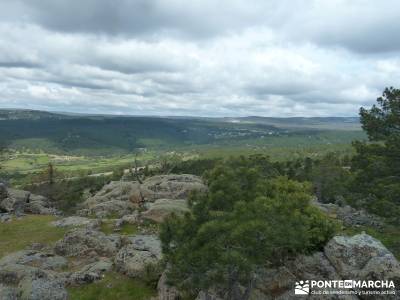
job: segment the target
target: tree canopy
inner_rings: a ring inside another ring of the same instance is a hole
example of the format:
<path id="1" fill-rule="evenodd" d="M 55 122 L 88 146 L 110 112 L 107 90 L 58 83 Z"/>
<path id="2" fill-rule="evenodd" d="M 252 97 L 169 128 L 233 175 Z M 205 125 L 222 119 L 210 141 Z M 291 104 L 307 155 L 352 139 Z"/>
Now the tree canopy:
<path id="1" fill-rule="evenodd" d="M 236 164 L 231 161 L 218 165 L 205 175 L 209 190 L 207 194 L 193 194 L 190 200 L 192 211 L 182 218 L 172 217 L 163 224 L 161 232 L 164 253 L 170 265 L 168 277 L 179 289 L 196 294 L 201 290 L 206 291 L 212 288 L 219 289 L 227 299 L 248 299 L 257 270 L 262 267 L 279 265 L 285 260 L 300 253 L 308 252 L 320 248 L 333 234 L 336 226 L 309 203 L 311 197 L 309 184 L 296 182 L 276 175 L 271 163 L 254 164 L 254 159 L 239 158 Z"/>
<path id="2" fill-rule="evenodd" d="M 377 99 L 377 104 L 373 105 L 371 109 L 360 108 L 360 119 L 362 126 L 369 138 L 369 142 L 355 142 L 356 155 L 353 159 L 352 168 L 355 173 L 355 179 L 352 187 L 357 196 L 355 197 L 359 206 L 365 206 L 375 213 L 391 218 L 396 219 L 400 211 L 400 199 L 398 196 L 400 193 L 400 90 L 391 87 L 385 89 L 382 96 Z"/>

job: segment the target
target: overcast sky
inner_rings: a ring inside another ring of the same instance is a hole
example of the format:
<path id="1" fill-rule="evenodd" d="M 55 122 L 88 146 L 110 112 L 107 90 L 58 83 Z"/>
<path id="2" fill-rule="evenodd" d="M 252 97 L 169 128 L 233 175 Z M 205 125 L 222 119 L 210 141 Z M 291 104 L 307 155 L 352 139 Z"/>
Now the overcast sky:
<path id="1" fill-rule="evenodd" d="M 370 106 L 386 86 L 399 87 L 400 71 L 400 4 L 399 0 L 328 0 L 324 1 L 300 0 L 163 0 L 0 0 L 0 108 L 21 108 L 88 113 L 103 113 L 153 115 L 241 116 L 250 115 L 273 116 L 356 116 L 360 106 Z"/>

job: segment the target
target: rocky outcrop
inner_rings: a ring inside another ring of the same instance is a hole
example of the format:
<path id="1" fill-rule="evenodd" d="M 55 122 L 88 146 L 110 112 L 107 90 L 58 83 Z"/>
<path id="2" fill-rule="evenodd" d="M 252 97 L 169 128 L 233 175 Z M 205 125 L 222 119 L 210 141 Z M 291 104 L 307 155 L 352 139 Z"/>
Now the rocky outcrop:
<path id="1" fill-rule="evenodd" d="M 164 271 L 161 276 L 158 282 L 157 286 L 158 296 L 157 300 L 178 300 L 182 298 L 180 293 L 174 286 L 170 286 L 167 281 L 167 273 L 168 272 Z"/>
<path id="2" fill-rule="evenodd" d="M 69 227 L 86 227 L 92 229 L 97 229 L 101 225 L 101 221 L 97 219 L 91 219 L 83 217 L 77 216 L 69 216 L 71 217 L 62 218 L 62 219 L 51 222 L 52 225 L 56 227 L 62 227 L 60 228 Z"/>
<path id="3" fill-rule="evenodd" d="M 325 255 L 343 279 L 352 279 L 357 278 L 363 280 L 395 280 L 400 288 L 400 264 L 390 251 L 379 241 L 366 234 L 360 234 L 352 237 L 337 236 L 329 241 L 324 250 Z"/>
<path id="4" fill-rule="evenodd" d="M 55 252 L 60 255 L 70 257 L 74 257 L 101 256 L 110 257 L 116 254 L 121 245 L 121 239 L 119 235 L 106 235 L 102 232 L 86 228 L 78 228 L 70 231 L 65 234 L 63 239 L 57 242 L 55 246 Z"/>
<path id="5" fill-rule="evenodd" d="M 120 249 L 115 258 L 114 262 L 117 270 L 122 273 L 128 276 L 133 277 L 139 277 L 143 275 L 148 265 L 156 265 L 161 259 L 161 244 L 159 240 L 156 236 L 148 235 L 139 235 L 128 239 L 130 243 Z"/>
<path id="6" fill-rule="evenodd" d="M 133 225 L 138 224 L 139 220 L 139 214 L 136 210 L 134 213 L 129 215 L 125 215 L 121 218 L 116 220 L 115 227 L 118 228 L 124 225 L 128 224 Z"/>
<path id="7" fill-rule="evenodd" d="M 274 269 L 265 269 L 259 273 L 252 299 L 296 299 L 294 292 L 295 282 L 301 280 L 343 280 L 347 279 L 356 280 L 393 280 L 397 289 L 400 285 L 400 268 L 399 263 L 393 255 L 377 240 L 366 234 L 362 234 L 351 237 L 341 236 L 337 236 L 331 239 L 324 248 L 324 252 L 318 252 L 308 256 L 302 255 L 298 256 L 295 260 L 288 261 L 281 267 Z M 359 299 L 356 295 L 329 295 L 330 299 Z M 374 295 L 374 299 L 399 299 L 392 295 Z M 309 295 L 309 299 L 325 299 L 323 295 Z M 367 299 L 373 299 L 368 296 L 363 296 Z M 330 289 L 324 289 L 326 292 Z M 362 295 L 360 298 L 364 299 Z"/>
<path id="8" fill-rule="evenodd" d="M 202 182 L 201 178 L 193 175 L 161 175 L 148 178 L 141 184 L 138 182 L 127 182 L 121 181 L 111 182 L 103 187 L 100 191 L 93 196 L 87 199 L 83 204 L 83 209 L 78 213 L 83 216 L 94 215 L 100 218 L 109 217 L 120 218 L 125 215 L 132 214 L 135 209 L 141 208 L 149 202 L 154 202 L 160 199 L 166 199 L 179 200 L 186 199 L 191 192 L 196 190 L 205 191 L 206 187 Z M 175 209 L 180 211 L 180 207 Z M 162 218 L 161 216 L 156 219 Z"/>
<path id="9" fill-rule="evenodd" d="M 179 199 L 159 199 L 154 202 L 149 204 L 147 210 L 141 214 L 142 219 L 147 219 L 153 221 L 157 223 L 162 223 L 165 219 L 167 217 L 173 213 L 177 215 L 183 215 L 184 213 L 189 211 L 187 200 Z"/>
<path id="10" fill-rule="evenodd" d="M 141 192 L 143 197 L 146 202 L 153 202 L 158 199 L 187 199 L 190 193 L 194 191 L 198 191 L 203 192 L 207 189 L 200 177 L 193 175 L 181 174 L 183 175 L 176 175 L 172 174 L 170 175 L 163 175 L 151 177 L 145 180 L 141 186 Z"/>
<path id="11" fill-rule="evenodd" d="M 317 207 L 331 217 L 335 218 L 343 222 L 344 226 L 368 226 L 377 228 L 381 228 L 383 223 L 380 217 L 366 212 L 365 210 L 357 210 L 348 205 L 340 206 L 336 204 L 330 203 L 322 203 L 315 200 L 311 203 Z"/>
<path id="12" fill-rule="evenodd" d="M 140 184 L 135 182 L 131 182 L 115 181 L 116 182 L 111 182 L 103 187 L 100 191 L 93 196 L 87 199 L 83 204 L 84 209 L 83 209 L 78 213 L 84 216 L 93 215 L 99 218 L 104 218 L 108 217 L 119 218 L 125 215 L 130 214 L 135 210 L 135 206 L 131 200 L 138 193 Z"/>
<path id="13" fill-rule="evenodd" d="M 0 260 L 0 266 L 11 265 L 15 264 L 35 267 L 44 270 L 60 271 L 68 265 L 68 261 L 64 257 L 56 255 L 50 252 L 42 252 L 34 250 L 22 250 L 8 255 L 4 257 Z"/>
<path id="14" fill-rule="evenodd" d="M 16 299 L 37 300 L 67 300 L 67 292 L 64 286 L 64 280 L 56 273 L 28 265 L 18 264 L 10 262 L 2 262 L 0 269 L 0 295 L 2 300 Z"/>
<path id="15" fill-rule="evenodd" d="M 33 194 L 27 191 L 12 189 L 7 189 L 7 193 L 2 192 L 3 194 L 2 198 L 0 198 L 0 212 L 6 212 L 18 214 L 26 213 L 35 214 L 49 215 L 59 214 L 59 211 L 58 211 L 52 207 L 48 199 L 42 196 Z"/>
<path id="16" fill-rule="evenodd" d="M 108 271 L 112 268 L 112 264 L 111 259 L 103 258 L 98 261 L 89 264 L 84 266 L 78 271 L 73 273 L 68 277 L 67 282 L 68 285 L 78 285 L 91 283 L 102 279 L 104 273 Z"/>

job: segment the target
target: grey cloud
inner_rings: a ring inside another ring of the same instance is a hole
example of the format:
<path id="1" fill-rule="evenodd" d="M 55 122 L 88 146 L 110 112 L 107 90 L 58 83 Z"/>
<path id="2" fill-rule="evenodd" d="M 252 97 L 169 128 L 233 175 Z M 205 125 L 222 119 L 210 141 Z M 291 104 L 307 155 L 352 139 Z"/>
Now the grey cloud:
<path id="1" fill-rule="evenodd" d="M 293 116 L 356 115 L 360 105 L 370 105 L 386 85 L 396 85 L 400 78 L 400 59 L 397 41 L 389 43 L 392 30 L 397 30 L 400 18 L 396 18 L 399 10 L 393 9 L 385 14 L 384 6 L 377 10 L 377 2 L 337 0 L 334 6 L 332 2 L 292 0 L 250 2 L 238 0 L 185 2 L 177 0 L 116 1 L 100 0 L 60 1 L 40 0 L 2 0 L 7 13 L 0 9 L 0 107 L 8 106 L 79 112 L 175 115 L 231 116 L 246 115 Z"/>

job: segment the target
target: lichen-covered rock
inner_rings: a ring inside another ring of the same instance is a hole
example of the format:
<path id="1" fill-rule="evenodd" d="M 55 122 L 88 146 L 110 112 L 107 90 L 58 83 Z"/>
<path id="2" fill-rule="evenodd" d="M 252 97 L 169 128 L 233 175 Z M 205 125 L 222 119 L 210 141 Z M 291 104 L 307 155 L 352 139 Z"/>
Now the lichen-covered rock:
<path id="1" fill-rule="evenodd" d="M 396 278 L 400 279 L 400 264 L 393 255 L 381 242 L 366 234 L 359 234 L 351 237 L 341 236 L 336 236 L 329 241 L 325 247 L 324 251 L 326 256 L 342 278 L 358 278 L 362 279 L 373 278 L 377 278 L 380 280 Z M 378 267 L 381 262 L 382 266 Z"/>
<path id="2" fill-rule="evenodd" d="M 93 219 L 77 216 L 69 216 L 71 217 L 62 218 L 62 219 L 51 222 L 52 225 L 56 227 L 85 227 L 93 229 L 95 229 L 99 227 L 101 223 L 101 221 L 97 219 Z"/>
<path id="3" fill-rule="evenodd" d="M 139 213 L 136 211 L 135 210 L 132 214 L 126 215 L 125 215 L 121 218 L 116 220 L 115 227 L 117 228 L 122 226 L 126 224 L 134 225 L 138 223 L 139 221 Z"/>
<path id="4" fill-rule="evenodd" d="M 200 177 L 192 175 L 161 175 L 148 178 L 141 184 L 135 181 L 133 182 L 119 181 L 111 182 L 103 187 L 100 191 L 93 196 L 87 199 L 83 204 L 83 208 L 78 213 L 83 216 L 94 215 L 100 218 L 109 217 L 121 217 L 132 213 L 136 208 L 140 207 L 147 202 L 153 202 L 159 199 L 187 199 L 188 195 L 194 190 L 205 191 L 206 187 L 203 183 Z"/>
<path id="5" fill-rule="evenodd" d="M 112 268 L 112 261 L 106 258 L 103 258 L 98 261 L 84 266 L 78 271 L 71 274 L 67 280 L 67 284 L 72 285 L 88 284 L 98 280 L 102 279 L 104 273 L 108 271 Z"/>
<path id="6" fill-rule="evenodd" d="M 179 175 L 172 174 L 168 175 L 162 175 L 151 177 L 145 180 L 141 186 L 141 192 L 145 200 L 148 201 L 153 202 L 158 199 L 187 199 L 190 193 L 194 191 L 198 191 L 203 192 L 207 189 L 200 177 L 193 175 L 183 174 Z"/>
<path id="7" fill-rule="evenodd" d="M 67 292 L 62 282 L 58 280 L 52 280 L 47 277 L 42 277 L 34 278 L 26 277 L 19 283 L 18 288 L 20 292 L 21 297 L 19 298 L 22 300 L 67 300 L 68 296 Z"/>
<path id="8" fill-rule="evenodd" d="M 41 252 L 33 250 L 24 250 L 12 253 L 4 257 L 0 261 L 0 269 L 2 266 L 16 264 L 36 267 L 45 270 L 60 270 L 64 268 L 68 265 L 68 261 L 64 257 L 56 255 L 50 252 Z"/>
<path id="9" fill-rule="evenodd" d="M 158 199 L 153 203 L 149 203 L 147 210 L 141 214 L 141 217 L 155 222 L 160 223 L 164 221 L 166 217 L 167 217 L 173 213 L 177 215 L 183 215 L 184 213 L 189 211 L 187 200 L 181 199 Z"/>
<path id="10" fill-rule="evenodd" d="M 84 209 L 79 212 L 80 215 L 94 215 L 99 218 L 114 217 L 121 217 L 130 214 L 135 210 L 135 206 L 131 200 L 133 196 L 139 191 L 139 183 L 134 182 L 114 181 L 106 185 L 98 192 L 93 196 L 87 199 L 83 204 Z"/>
<path id="11" fill-rule="evenodd" d="M 12 215 L 9 213 L 0 213 L 0 223 L 2 223 L 11 222 L 12 220 Z"/>
<path id="12" fill-rule="evenodd" d="M 18 296 L 16 288 L 12 286 L 8 286 L 1 284 L 0 285 L 0 300 L 18 300 L 17 296 Z"/>
<path id="13" fill-rule="evenodd" d="M 55 273 L 27 265 L 15 264 L 9 263 L 11 264 L 2 265 L 0 269 L 0 286 L 5 290 L 5 294 L 12 297 L 16 295 L 16 299 L 27 300 L 67 300 L 67 292 L 64 286 L 64 281 L 58 277 Z"/>
<path id="14" fill-rule="evenodd" d="M 157 300 L 178 300 L 182 298 L 180 293 L 179 292 L 174 286 L 170 286 L 167 282 L 167 275 L 166 271 L 164 271 L 161 276 L 158 282 L 157 286 L 158 296 Z"/>
<path id="15" fill-rule="evenodd" d="M 119 235 L 109 235 L 107 236 L 102 232 L 86 228 L 78 228 L 70 231 L 65 234 L 63 239 L 57 242 L 55 246 L 55 252 L 60 255 L 70 257 L 100 256 L 110 257 L 114 255 L 121 246 L 121 239 Z"/>
<path id="16" fill-rule="evenodd" d="M 378 228 L 382 227 L 383 222 L 381 218 L 375 215 L 368 213 L 364 210 L 358 210 L 348 205 L 342 206 L 332 203 L 322 203 L 315 200 L 311 202 L 311 203 L 330 216 L 342 221 L 345 226 L 370 226 Z"/>
<path id="17" fill-rule="evenodd" d="M 42 196 L 33 194 L 27 191 L 12 189 L 8 188 L 7 191 L 7 197 L 0 199 L 0 211 L 15 213 L 17 214 L 22 213 L 38 214 L 47 215 L 54 215 L 60 213 L 55 208 L 51 207 L 51 204 L 48 199 Z"/>
<path id="18" fill-rule="evenodd" d="M 116 268 L 118 271 L 131 277 L 139 277 L 143 275 L 146 270 L 147 265 L 154 265 L 158 263 L 161 259 L 161 244 L 159 240 L 156 236 L 146 235 L 137 235 L 139 236 L 132 237 L 128 239 L 130 243 L 120 249 L 116 256 L 114 261 Z"/>
<path id="19" fill-rule="evenodd" d="M 156 264 L 158 261 L 157 257 L 148 251 L 143 251 L 137 250 L 131 243 L 130 245 L 124 246 L 118 253 L 115 258 L 115 265 L 117 270 L 122 273 L 128 276 L 133 277 L 141 277 L 144 273 L 146 269 L 146 266 L 152 264 Z"/>
<path id="20" fill-rule="evenodd" d="M 331 239 L 324 248 L 324 252 L 318 252 L 308 256 L 302 255 L 293 260 L 285 262 L 283 266 L 273 269 L 266 269 L 258 273 L 255 289 L 253 293 L 252 299 L 262 300 L 283 299 L 296 299 L 294 292 L 294 286 L 296 281 L 303 280 L 341 280 L 345 279 L 360 280 L 393 280 L 396 287 L 400 286 L 400 268 L 399 263 L 393 255 L 377 240 L 366 234 L 361 234 L 351 237 L 341 236 L 337 236 Z M 344 295 L 336 294 L 330 295 L 330 299 L 359 299 L 354 295 Z M 375 294 L 373 299 L 397 299 L 396 296 L 386 295 L 379 297 Z M 324 295 L 309 295 L 309 299 L 326 299 Z M 330 289 L 323 289 L 327 291 Z"/>
<path id="21" fill-rule="evenodd" d="M 130 243 L 132 244 L 135 249 L 142 251 L 148 251 L 152 253 L 157 259 L 161 259 L 162 254 L 161 243 L 161 242 L 157 236 L 153 235 L 135 235 L 137 236 L 129 237 L 127 238 Z"/>

